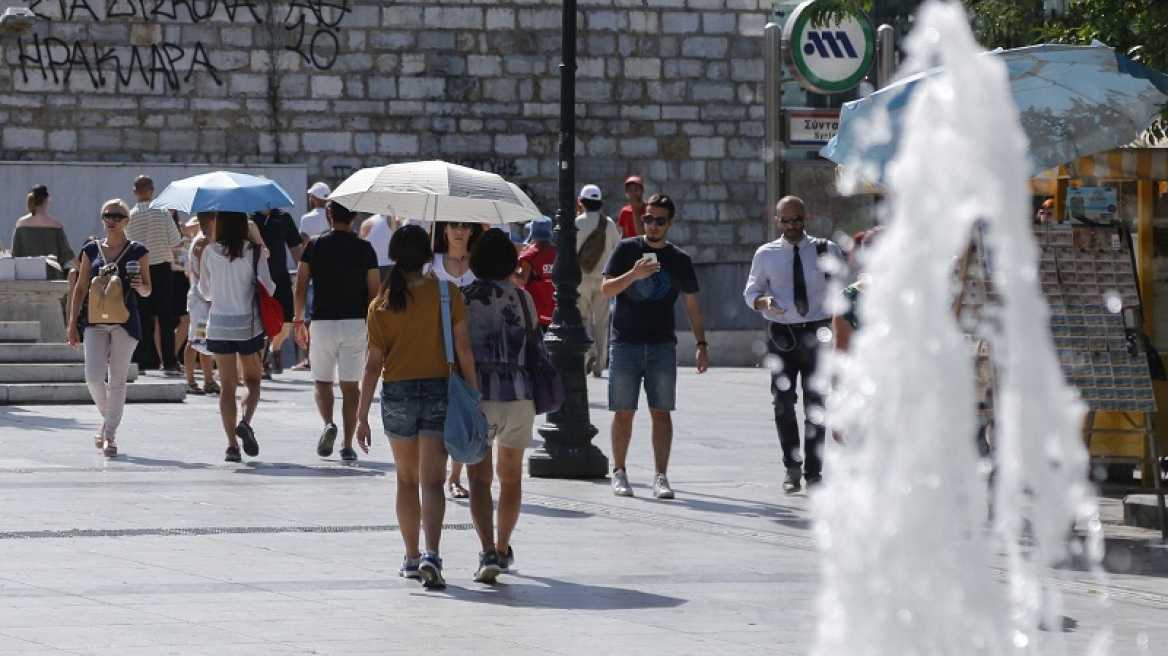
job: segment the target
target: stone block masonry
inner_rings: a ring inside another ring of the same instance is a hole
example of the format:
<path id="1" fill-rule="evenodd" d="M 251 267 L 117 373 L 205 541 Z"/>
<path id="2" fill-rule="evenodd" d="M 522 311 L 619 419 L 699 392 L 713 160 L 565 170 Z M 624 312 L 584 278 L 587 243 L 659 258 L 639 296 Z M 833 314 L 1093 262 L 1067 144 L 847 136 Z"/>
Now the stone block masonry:
<path id="1" fill-rule="evenodd" d="M 555 0 L 153 0 L 27 0 L 24 4 L 43 19 L 28 33 L 2 41 L 0 159 L 23 161 L 130 161 L 305 164 L 311 178 L 335 183 L 356 168 L 412 159 L 442 158 L 501 173 L 527 189 L 549 216 L 556 213 L 561 1 Z M 577 186 L 593 182 L 603 188 L 612 214 L 624 203 L 622 180 L 631 173 L 644 176 L 648 193 L 667 192 L 677 201 L 679 221 L 694 223 L 680 235 L 703 243 L 685 244 L 703 263 L 747 262 L 757 243 L 741 243 L 739 235 L 765 233 L 764 183 L 761 174 L 762 27 L 770 13 L 770 0 L 579 0 L 578 24 Z"/>

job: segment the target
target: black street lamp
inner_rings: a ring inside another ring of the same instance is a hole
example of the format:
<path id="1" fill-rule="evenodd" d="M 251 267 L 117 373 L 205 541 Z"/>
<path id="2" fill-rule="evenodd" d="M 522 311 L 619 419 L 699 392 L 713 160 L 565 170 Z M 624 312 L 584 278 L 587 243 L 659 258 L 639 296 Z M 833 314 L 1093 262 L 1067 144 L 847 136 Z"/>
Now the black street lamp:
<path id="1" fill-rule="evenodd" d="M 585 331 L 578 305 L 581 272 L 576 253 L 574 149 L 575 135 L 576 0 L 563 0 L 559 156 L 559 207 L 556 218 L 557 232 L 557 255 L 553 268 L 552 279 L 555 285 L 556 306 L 546 341 L 553 364 L 562 376 L 565 390 L 565 400 L 561 410 L 548 414 L 548 423 L 537 429 L 545 444 L 529 456 L 528 468 L 530 476 L 554 478 L 600 478 L 608 474 L 608 459 L 591 441 L 598 432 L 589 419 L 584 355 L 591 343 Z"/>

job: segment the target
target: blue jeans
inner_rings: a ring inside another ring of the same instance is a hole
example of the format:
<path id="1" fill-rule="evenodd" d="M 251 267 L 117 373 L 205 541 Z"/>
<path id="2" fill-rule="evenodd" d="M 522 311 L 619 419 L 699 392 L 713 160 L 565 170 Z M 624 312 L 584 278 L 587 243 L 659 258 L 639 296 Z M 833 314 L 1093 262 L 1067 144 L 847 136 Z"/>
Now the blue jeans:
<path id="1" fill-rule="evenodd" d="M 447 405 L 448 379 L 444 377 L 388 382 L 383 382 L 381 397 L 381 413 L 384 432 L 390 439 L 414 440 L 418 435 L 443 438 Z"/>
<path id="2" fill-rule="evenodd" d="M 650 410 L 671 412 L 675 409 L 677 364 L 675 343 L 640 344 L 636 343 L 611 343 L 610 347 L 609 374 L 608 411 L 637 410 L 642 380 Z"/>

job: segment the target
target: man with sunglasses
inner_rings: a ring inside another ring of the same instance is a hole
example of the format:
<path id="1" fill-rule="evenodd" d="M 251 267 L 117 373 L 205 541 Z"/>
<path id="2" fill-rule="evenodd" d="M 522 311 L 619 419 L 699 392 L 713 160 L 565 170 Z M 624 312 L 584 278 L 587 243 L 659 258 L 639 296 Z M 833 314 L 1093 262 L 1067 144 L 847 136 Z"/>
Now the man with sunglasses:
<path id="1" fill-rule="evenodd" d="M 762 246 L 754 254 L 748 279 L 743 295 L 748 306 L 761 313 L 768 323 L 768 351 L 778 358 L 780 364 L 772 369 L 771 389 L 773 398 L 775 422 L 781 446 L 786 474 L 782 489 L 789 495 L 801 491 L 804 478 L 809 487 L 820 484 L 825 430 L 822 419 L 823 396 L 812 386 L 820 344 L 827 341 L 831 315 L 825 305 L 828 288 L 830 264 L 824 260 L 831 258 L 842 263 L 842 252 L 833 242 L 808 236 L 804 227 L 811 217 L 800 197 L 786 196 L 778 202 L 774 219 L 781 232 L 780 238 Z M 802 388 L 805 422 L 803 441 L 804 449 L 800 452 L 800 436 L 795 407 L 797 401 L 796 378 Z"/>
<path id="2" fill-rule="evenodd" d="M 627 477 L 625 461 L 631 439 L 633 423 L 643 382 L 651 418 L 655 473 L 653 493 L 657 499 L 673 499 L 674 493 L 666 476 L 673 434 L 671 413 L 675 407 L 677 362 L 674 308 L 677 298 L 681 296 L 697 344 L 696 363 L 699 375 L 708 369 L 708 359 L 702 314 L 698 298 L 699 285 L 692 261 L 688 254 L 667 241 L 667 234 L 673 223 L 675 210 L 673 201 L 667 195 L 657 194 L 650 198 L 641 221 L 645 234 L 620 241 L 612 253 L 603 272 L 602 294 L 606 297 L 615 297 L 611 328 L 608 407 L 614 414 L 611 429 L 614 468 L 612 476 L 613 493 L 618 496 L 634 496 Z"/>

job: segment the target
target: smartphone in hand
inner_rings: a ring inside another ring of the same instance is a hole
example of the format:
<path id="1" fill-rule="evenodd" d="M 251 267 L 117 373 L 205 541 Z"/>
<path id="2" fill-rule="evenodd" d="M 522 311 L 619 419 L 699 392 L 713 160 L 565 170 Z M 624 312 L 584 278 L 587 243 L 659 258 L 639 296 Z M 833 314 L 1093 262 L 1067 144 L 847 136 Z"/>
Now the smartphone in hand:
<path id="1" fill-rule="evenodd" d="M 651 262 L 656 263 L 658 262 L 657 253 L 645 253 L 643 258 Z"/>

